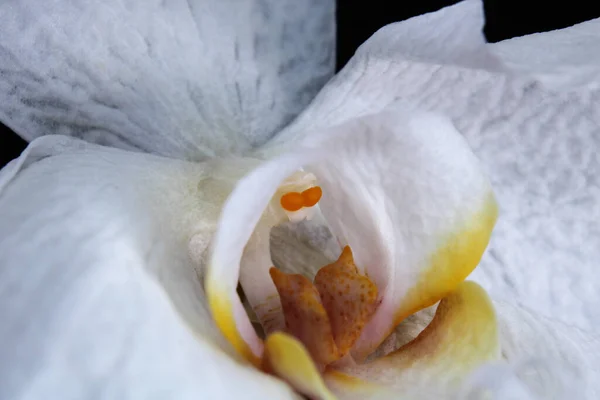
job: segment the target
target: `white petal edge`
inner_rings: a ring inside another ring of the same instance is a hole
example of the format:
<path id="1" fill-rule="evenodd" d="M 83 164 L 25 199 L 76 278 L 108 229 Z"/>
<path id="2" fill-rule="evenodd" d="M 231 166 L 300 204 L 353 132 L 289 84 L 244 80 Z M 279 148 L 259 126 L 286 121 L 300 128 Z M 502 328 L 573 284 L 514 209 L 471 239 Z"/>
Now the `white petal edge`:
<path id="1" fill-rule="evenodd" d="M 367 40 L 368 52 L 373 56 L 389 56 L 392 52 L 399 55 L 404 59 L 426 63 L 455 65 L 469 68 L 492 69 L 498 69 L 500 65 L 497 59 L 487 50 L 487 42 L 483 33 L 485 18 L 482 0 L 465 0 L 453 5 L 445 7 L 437 11 L 417 16 L 407 20 L 390 24 L 380 29 Z M 384 46 L 378 47 L 377 44 L 386 44 L 394 41 L 394 47 Z M 379 38 L 385 36 L 385 41 Z M 363 52 L 364 48 L 357 51 Z"/>
<path id="2" fill-rule="evenodd" d="M 260 341 L 248 324 L 235 290 L 240 275 L 240 264 L 243 250 L 279 184 L 294 171 L 303 168 L 315 174 L 324 194 L 319 206 L 341 245 L 351 245 L 359 269 L 366 270 L 378 286 L 383 302 L 365 330 L 367 337 L 362 345 L 362 352 L 372 351 L 400 320 L 421 308 L 431 305 L 466 277 L 476 265 L 485 247 L 495 220 L 495 205 L 491 189 L 476 160 L 460 135 L 445 118 L 432 114 L 390 109 L 386 112 L 350 121 L 331 130 L 310 137 L 315 139 L 282 156 L 262 165 L 240 181 L 225 204 L 214 240 L 206 283 L 212 310 L 219 326 L 238 350 L 249 358 L 260 357 Z M 251 269 L 257 280 L 269 278 L 267 265 L 241 266 Z M 466 234 L 455 244 L 453 235 L 468 231 L 472 225 L 481 235 L 476 239 Z M 277 294 L 273 291 L 259 293 L 265 298 Z M 451 260 L 458 264 L 450 266 L 438 260 Z M 437 258 L 437 251 L 447 252 L 447 256 Z"/>
<path id="3" fill-rule="evenodd" d="M 234 0 L 192 1 L 178 0 L 168 2 L 108 0 L 100 3 L 77 0 L 52 0 L 40 4 L 34 0 L 2 3 L 0 12 L 0 120 L 28 140 L 50 133 L 70 135 L 101 144 L 193 160 L 199 160 L 211 156 L 242 152 L 261 144 L 290 121 L 304 108 L 334 72 L 334 0 L 324 0 L 315 4 L 290 1 L 252 1 L 241 4 Z"/>
<path id="4" fill-rule="evenodd" d="M 596 332 L 587 332 L 553 319 L 542 316 L 522 307 L 502 301 L 495 301 L 494 305 L 498 317 L 500 340 L 503 362 L 490 364 L 475 371 L 464 384 L 459 398 L 464 399 L 478 398 L 484 393 L 491 393 L 497 398 L 532 400 L 596 399 L 600 394 L 600 385 L 597 378 L 600 374 L 600 335 Z"/>
<path id="5" fill-rule="evenodd" d="M 505 301 L 496 301 L 495 306 L 499 319 L 500 341 L 503 358 L 508 360 L 515 373 L 527 386 L 532 393 L 540 398 L 557 399 L 573 398 L 592 399 L 600 397 L 600 383 L 597 379 L 600 375 L 600 336 L 597 331 L 588 332 L 554 319 L 540 315 L 530 310 Z"/>
<path id="6" fill-rule="evenodd" d="M 16 399 L 51 398 L 74 399 L 93 397 L 112 399 L 143 399 L 159 395 L 177 399 L 218 398 L 295 398 L 288 385 L 237 362 L 213 324 L 205 304 L 201 281 L 202 269 L 195 266 L 188 252 L 188 239 L 207 218 L 201 197 L 196 197 L 199 179 L 206 174 L 206 166 L 107 148 L 64 137 L 47 136 L 33 142 L 22 156 L 1 172 L 0 211 L 2 222 L 0 229 L 0 297 L 1 301 L 0 350 L 2 357 L 0 397 Z"/>
<path id="7" fill-rule="evenodd" d="M 546 86 L 554 89 L 571 90 L 575 88 L 592 89 L 600 89 L 600 17 L 570 27 L 553 31 L 533 34 L 502 41 L 488 45 L 488 49 L 503 64 L 504 68 L 515 73 L 527 74 L 535 77 Z"/>
<path id="8" fill-rule="evenodd" d="M 587 57 L 587 53 L 596 54 L 599 18 L 558 31 L 530 35 L 488 45 L 482 32 L 484 23 L 482 0 L 465 0 L 437 11 L 385 26 L 378 31 L 359 47 L 354 56 L 340 72 L 324 87 L 316 98 L 298 118 L 258 151 L 263 155 L 277 154 L 279 148 L 300 141 L 307 132 L 313 132 L 342 123 L 347 119 L 378 112 L 394 102 L 407 102 L 406 106 L 419 107 L 452 115 L 459 113 L 464 114 L 473 110 L 471 119 L 480 124 L 482 105 L 472 103 L 472 96 L 482 96 L 481 90 L 469 91 L 476 86 L 485 86 L 491 79 L 502 83 L 508 79 L 515 79 L 513 85 L 528 90 L 540 82 L 552 89 L 570 90 L 584 88 L 597 90 L 600 80 L 600 68 L 594 58 Z M 451 95 L 444 93 L 449 85 L 457 87 Z M 488 107 L 493 109 L 501 98 L 499 94 Z M 555 52 L 548 50 L 557 40 L 560 48 Z"/>

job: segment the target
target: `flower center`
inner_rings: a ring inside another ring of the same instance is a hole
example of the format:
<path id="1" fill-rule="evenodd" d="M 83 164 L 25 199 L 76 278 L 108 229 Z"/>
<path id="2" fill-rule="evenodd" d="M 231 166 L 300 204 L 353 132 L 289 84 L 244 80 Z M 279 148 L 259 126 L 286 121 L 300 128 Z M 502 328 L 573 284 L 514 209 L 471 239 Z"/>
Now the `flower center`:
<path id="1" fill-rule="evenodd" d="M 346 356 L 359 337 L 363 329 L 374 313 L 377 306 L 378 288 L 367 276 L 360 275 L 354 261 L 350 247 L 346 246 L 337 261 L 320 269 L 312 282 L 302 275 L 284 273 L 274 267 L 270 269 L 270 274 L 280 296 L 287 331 L 303 343 L 317 365 L 322 370 L 328 365 Z"/>

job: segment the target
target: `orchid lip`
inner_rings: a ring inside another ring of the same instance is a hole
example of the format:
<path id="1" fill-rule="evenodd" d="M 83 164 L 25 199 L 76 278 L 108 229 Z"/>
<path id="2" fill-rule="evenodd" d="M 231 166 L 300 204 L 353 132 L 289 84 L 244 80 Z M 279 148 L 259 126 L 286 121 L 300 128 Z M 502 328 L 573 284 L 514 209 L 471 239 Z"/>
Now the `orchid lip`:
<path id="1" fill-rule="evenodd" d="M 322 268 L 317 272 L 314 283 L 299 274 L 286 274 L 272 267 L 270 273 L 279 293 L 286 324 L 286 331 L 302 342 L 306 347 L 320 369 L 347 356 L 365 325 L 373 314 L 378 304 L 378 295 L 377 286 L 367 277 L 359 274 L 354 262 L 350 248 L 346 246 L 337 261 Z"/>

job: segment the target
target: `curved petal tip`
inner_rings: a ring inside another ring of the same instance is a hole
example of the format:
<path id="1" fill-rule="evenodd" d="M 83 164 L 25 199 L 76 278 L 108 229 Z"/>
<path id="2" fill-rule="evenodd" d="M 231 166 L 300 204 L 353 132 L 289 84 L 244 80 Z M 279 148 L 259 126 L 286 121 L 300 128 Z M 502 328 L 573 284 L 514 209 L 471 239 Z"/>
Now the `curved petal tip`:
<path id="1" fill-rule="evenodd" d="M 327 383 L 336 394 L 343 394 L 345 398 L 362 398 L 380 393 L 393 391 L 396 396 L 400 394 L 419 395 L 418 398 L 451 393 L 459 389 L 461 382 L 478 367 L 500 358 L 500 349 L 496 316 L 492 303 L 487 294 L 477 283 L 467 281 L 459 284 L 456 290 L 443 299 L 438 306 L 434 319 L 415 339 L 389 355 L 368 364 L 350 366 L 335 372 L 328 371 L 325 376 Z"/>
<path id="2" fill-rule="evenodd" d="M 266 339 L 265 346 L 265 369 L 275 374 L 284 379 L 301 392 L 318 399 L 325 400 L 335 400 L 336 398 L 328 389 L 314 363 L 305 347 L 296 339 L 291 336 L 284 333 L 279 332 L 271 335 Z"/>

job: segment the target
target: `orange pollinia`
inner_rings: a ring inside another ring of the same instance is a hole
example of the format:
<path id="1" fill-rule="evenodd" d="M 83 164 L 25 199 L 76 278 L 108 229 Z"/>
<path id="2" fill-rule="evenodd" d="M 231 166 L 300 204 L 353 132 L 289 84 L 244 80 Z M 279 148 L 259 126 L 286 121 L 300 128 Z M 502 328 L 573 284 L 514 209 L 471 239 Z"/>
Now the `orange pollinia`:
<path id="1" fill-rule="evenodd" d="M 295 192 L 289 192 L 283 195 L 280 200 L 280 203 L 283 209 L 290 212 L 294 212 L 299 210 L 304 207 L 313 207 L 318 203 L 322 196 L 322 190 L 319 186 L 315 186 L 306 190 L 301 193 Z"/>

